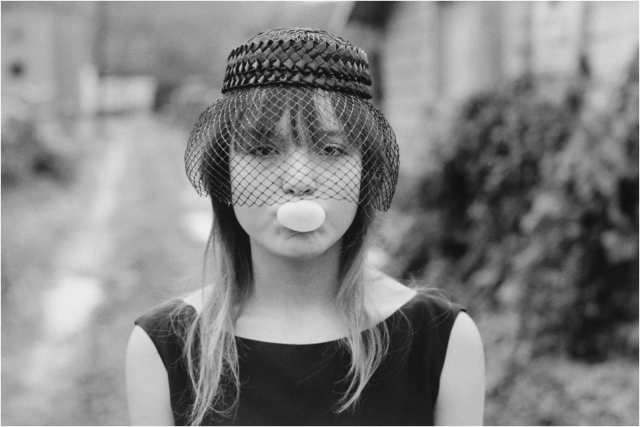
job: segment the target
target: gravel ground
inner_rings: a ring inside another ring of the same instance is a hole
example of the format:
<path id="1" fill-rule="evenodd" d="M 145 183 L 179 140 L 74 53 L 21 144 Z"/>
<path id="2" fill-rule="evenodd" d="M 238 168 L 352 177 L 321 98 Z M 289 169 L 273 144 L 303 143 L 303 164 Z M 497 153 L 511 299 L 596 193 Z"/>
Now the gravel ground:
<path id="1" fill-rule="evenodd" d="M 135 318 L 157 303 L 199 286 L 209 211 L 208 202 L 195 194 L 185 177 L 182 158 L 188 133 L 165 124 L 160 118 L 141 116 L 110 119 L 102 123 L 95 137 L 79 142 L 80 160 L 76 180 L 67 188 L 45 181 L 35 181 L 3 193 L 2 221 L 2 424 L 8 425 L 128 425 L 124 376 L 124 358 L 126 343 Z"/>

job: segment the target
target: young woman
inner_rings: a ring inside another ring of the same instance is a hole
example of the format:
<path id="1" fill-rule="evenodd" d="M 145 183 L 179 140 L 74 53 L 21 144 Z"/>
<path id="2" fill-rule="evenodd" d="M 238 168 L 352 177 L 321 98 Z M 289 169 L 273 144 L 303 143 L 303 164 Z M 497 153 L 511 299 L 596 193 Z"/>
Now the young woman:
<path id="1" fill-rule="evenodd" d="M 365 254 L 376 212 L 389 209 L 398 174 L 398 150 L 394 135 L 386 120 L 370 103 L 368 66 L 365 53 L 345 40 L 322 31 L 307 29 L 278 29 L 261 33 L 230 53 L 223 90 L 224 98 L 205 110 L 192 132 L 185 157 L 187 172 L 198 193 L 210 195 L 215 216 L 208 249 L 212 277 L 200 291 L 157 307 L 137 320 L 127 350 L 127 386 L 132 423 L 138 425 L 234 424 L 251 425 L 385 425 L 482 424 L 484 396 L 484 365 L 482 343 L 474 323 L 461 307 L 424 291 L 416 291 L 366 266 Z"/>

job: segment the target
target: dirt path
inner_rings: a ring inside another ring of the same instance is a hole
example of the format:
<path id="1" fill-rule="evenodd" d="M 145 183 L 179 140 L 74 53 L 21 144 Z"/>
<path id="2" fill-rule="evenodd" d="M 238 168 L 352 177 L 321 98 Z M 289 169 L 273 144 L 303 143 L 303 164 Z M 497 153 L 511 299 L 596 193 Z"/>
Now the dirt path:
<path id="1" fill-rule="evenodd" d="M 47 240 L 49 251 L 42 251 L 33 261 L 41 270 L 32 281 L 38 283 L 29 289 L 28 262 L 18 263 L 6 281 L 11 283 L 10 293 L 3 290 L 3 376 L 2 416 L 4 424 L 89 425 L 128 425 L 124 379 L 124 351 L 133 320 L 150 307 L 199 284 L 206 223 L 210 217 L 207 200 L 197 197 L 185 178 L 182 159 L 187 133 L 164 124 L 156 117 L 116 118 L 106 123 L 102 141 L 96 142 L 79 176 L 80 183 L 70 193 L 40 206 L 42 217 L 46 217 L 46 209 L 57 205 L 56 215 L 50 219 L 61 231 Z M 9 218 L 18 229 L 30 227 L 35 235 L 48 233 L 47 224 L 34 218 L 29 223 L 17 214 Z M 20 254 L 15 253 L 13 259 L 28 256 L 29 246 L 25 244 Z M 6 310 L 12 318 L 5 329 Z M 21 200 L 26 209 L 31 200 Z"/>

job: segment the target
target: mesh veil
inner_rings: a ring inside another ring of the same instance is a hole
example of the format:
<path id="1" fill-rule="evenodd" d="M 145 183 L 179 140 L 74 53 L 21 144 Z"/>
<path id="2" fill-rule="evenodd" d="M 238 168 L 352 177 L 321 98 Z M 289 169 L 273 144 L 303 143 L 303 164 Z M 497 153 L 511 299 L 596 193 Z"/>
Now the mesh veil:
<path id="1" fill-rule="evenodd" d="M 389 208 L 397 182 L 399 155 L 394 133 L 383 115 L 368 100 L 368 67 L 365 54 L 342 39 L 317 30 L 295 29 L 279 29 L 260 34 L 232 52 L 229 59 L 222 98 L 203 112 L 191 133 L 185 157 L 187 176 L 200 195 L 209 195 L 228 205 L 267 206 L 300 199 L 335 199 L 368 204 L 383 212 Z"/>

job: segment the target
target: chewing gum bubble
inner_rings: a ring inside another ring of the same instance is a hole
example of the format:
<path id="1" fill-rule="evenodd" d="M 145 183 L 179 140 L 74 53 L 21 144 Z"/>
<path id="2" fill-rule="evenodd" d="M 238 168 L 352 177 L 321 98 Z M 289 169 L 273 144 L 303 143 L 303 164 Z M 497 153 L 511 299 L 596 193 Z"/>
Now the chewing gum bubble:
<path id="1" fill-rule="evenodd" d="M 317 203 L 312 201 L 303 200 L 296 202 L 288 202 L 279 207 L 277 214 L 277 219 L 283 226 L 291 230 L 299 232 L 308 232 L 316 230 L 323 224 L 326 217 L 324 209 Z"/>

